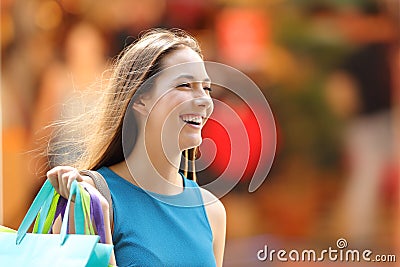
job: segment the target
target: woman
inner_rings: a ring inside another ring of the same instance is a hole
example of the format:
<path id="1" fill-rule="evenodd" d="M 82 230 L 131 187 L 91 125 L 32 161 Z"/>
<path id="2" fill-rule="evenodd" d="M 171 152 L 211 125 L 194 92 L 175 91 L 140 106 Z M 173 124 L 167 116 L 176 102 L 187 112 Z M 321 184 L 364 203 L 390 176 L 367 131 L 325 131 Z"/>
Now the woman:
<path id="1" fill-rule="evenodd" d="M 95 186 L 89 177 L 80 175 L 78 169 L 95 169 L 104 176 L 109 186 L 113 202 L 113 217 L 110 221 L 107 201 L 101 196 L 107 234 L 107 243 L 113 243 L 115 256 L 111 257 L 110 264 L 121 266 L 222 266 L 225 238 L 226 213 L 223 204 L 214 196 L 178 172 L 180 164 L 182 152 L 191 149 L 192 162 L 196 153 L 192 150 L 202 143 L 201 129 L 213 110 L 213 104 L 210 95 L 211 88 L 198 43 L 192 37 L 181 31 L 170 31 L 157 29 L 147 33 L 126 49 L 116 61 L 113 72 L 102 101 L 94 108 L 95 113 L 88 113 L 72 121 L 66 122 L 58 132 L 62 132 L 80 127 L 85 134 L 69 143 L 56 136 L 49 144 L 48 154 L 52 166 L 67 162 L 68 166 L 53 167 L 46 175 L 57 191 L 64 197 L 68 195 L 70 185 L 74 179 L 88 186 Z M 196 196 L 200 196 L 200 203 L 188 203 Z M 58 159 L 60 151 L 64 151 L 62 159 Z"/>

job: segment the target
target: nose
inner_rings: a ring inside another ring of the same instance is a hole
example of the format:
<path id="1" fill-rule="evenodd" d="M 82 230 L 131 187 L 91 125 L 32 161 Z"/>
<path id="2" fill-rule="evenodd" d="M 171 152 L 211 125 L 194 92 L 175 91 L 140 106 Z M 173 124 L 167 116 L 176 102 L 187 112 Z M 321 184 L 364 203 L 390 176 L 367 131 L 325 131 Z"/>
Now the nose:
<path id="1" fill-rule="evenodd" d="M 206 113 L 207 118 L 212 112 L 213 110 L 213 102 L 210 96 L 206 96 L 202 97 L 198 97 L 193 100 L 195 105 L 196 106 L 206 110 L 207 115 Z"/>
<path id="2" fill-rule="evenodd" d="M 211 97 L 207 94 L 203 88 L 199 89 L 201 90 L 196 90 L 199 92 L 195 94 L 193 101 L 196 106 L 201 107 L 207 109 L 211 108 L 213 106 L 213 102 Z"/>

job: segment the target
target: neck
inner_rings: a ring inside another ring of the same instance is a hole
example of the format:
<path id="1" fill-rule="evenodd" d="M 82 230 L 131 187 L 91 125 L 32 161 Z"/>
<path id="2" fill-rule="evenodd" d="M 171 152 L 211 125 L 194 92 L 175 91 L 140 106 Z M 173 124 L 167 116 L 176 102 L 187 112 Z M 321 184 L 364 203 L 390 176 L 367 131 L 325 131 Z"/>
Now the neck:
<path id="1" fill-rule="evenodd" d="M 122 162 L 111 167 L 115 172 L 128 181 L 148 191 L 168 195 L 179 194 L 183 189 L 182 178 L 178 172 L 181 158 L 181 152 L 178 150 L 167 158 L 164 153 L 160 142 L 145 142 L 143 135 L 139 135 L 132 153 Z"/>

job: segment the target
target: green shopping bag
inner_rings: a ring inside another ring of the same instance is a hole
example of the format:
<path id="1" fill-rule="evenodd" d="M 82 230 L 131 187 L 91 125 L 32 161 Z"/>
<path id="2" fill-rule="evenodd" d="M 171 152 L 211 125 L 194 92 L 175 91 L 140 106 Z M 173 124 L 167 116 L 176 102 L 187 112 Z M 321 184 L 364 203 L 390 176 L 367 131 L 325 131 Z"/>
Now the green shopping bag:
<path id="1" fill-rule="evenodd" d="M 0 228 L 0 265 L 17 267 L 21 266 L 70 266 L 107 267 L 110 257 L 112 249 L 112 245 L 99 243 L 100 236 L 96 235 L 85 235 L 85 229 L 91 229 L 86 224 L 85 219 L 88 215 L 88 206 L 87 202 L 82 204 L 82 191 L 76 181 L 72 182 L 69 198 L 66 207 L 61 229 L 60 234 L 40 234 L 48 227 L 51 220 L 49 213 L 54 212 L 53 197 L 55 196 L 54 189 L 47 179 L 33 202 L 21 224 L 17 232 L 5 227 Z M 76 234 L 68 234 L 67 232 L 70 206 L 71 200 L 75 194 L 74 218 Z M 38 214 L 40 210 L 40 214 L 35 225 L 36 230 L 40 233 L 26 233 Z"/>

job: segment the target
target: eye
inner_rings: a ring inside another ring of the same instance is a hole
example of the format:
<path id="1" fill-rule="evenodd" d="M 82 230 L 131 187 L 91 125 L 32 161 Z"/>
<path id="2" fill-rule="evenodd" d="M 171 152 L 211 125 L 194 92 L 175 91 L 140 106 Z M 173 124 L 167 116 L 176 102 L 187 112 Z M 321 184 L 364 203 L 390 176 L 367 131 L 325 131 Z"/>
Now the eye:
<path id="1" fill-rule="evenodd" d="M 202 88 L 205 90 L 211 92 L 212 90 L 213 89 L 209 86 L 206 86 Z"/>
<path id="2" fill-rule="evenodd" d="M 183 83 L 179 85 L 178 84 L 177 88 L 182 87 L 191 88 L 191 84 L 189 83 Z"/>

